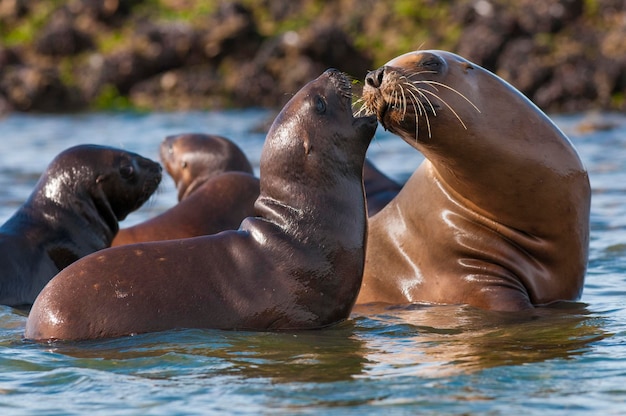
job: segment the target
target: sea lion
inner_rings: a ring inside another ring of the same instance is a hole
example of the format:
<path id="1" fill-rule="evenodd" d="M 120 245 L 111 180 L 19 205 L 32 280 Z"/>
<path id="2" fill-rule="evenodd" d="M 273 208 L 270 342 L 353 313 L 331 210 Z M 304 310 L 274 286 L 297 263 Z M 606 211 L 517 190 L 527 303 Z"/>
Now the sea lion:
<path id="1" fill-rule="evenodd" d="M 426 158 L 393 200 L 369 221 L 366 266 L 359 302 L 466 304 L 485 309 L 508 311 L 527 309 L 561 300 L 576 300 L 581 296 L 588 254 L 589 238 L 590 186 L 587 173 L 570 141 L 544 113 L 512 86 L 492 73 L 452 53 L 441 51 L 416 51 L 399 56 L 366 76 L 363 94 L 365 112 L 375 113 L 383 126 L 421 152 Z"/>
<path id="2" fill-rule="evenodd" d="M 176 183 L 180 202 L 161 214 L 133 226 L 121 229 L 112 242 L 112 247 L 143 242 L 169 240 L 214 234 L 226 230 L 237 229 L 244 218 L 254 215 L 254 204 L 259 194 L 259 180 L 251 174 L 252 168 L 244 153 L 228 139 L 220 136 L 200 134 L 184 134 L 165 138 L 160 147 L 161 161 Z M 363 177 L 366 196 L 368 217 L 377 213 L 399 192 L 401 186 L 385 175 L 366 159 L 364 165 Z"/>
<path id="3" fill-rule="evenodd" d="M 254 215 L 254 204 L 259 195 L 259 179 L 252 175 L 242 172 L 227 172 L 206 180 L 204 184 L 171 208 L 156 216 L 136 225 L 121 229 L 112 242 L 112 247 L 143 242 L 169 240 L 194 237 L 213 234 L 226 230 L 236 230 L 245 218 Z"/>
<path id="4" fill-rule="evenodd" d="M 222 136 L 195 133 L 167 136 L 160 145 L 160 153 L 161 161 L 175 182 L 178 192 L 179 203 L 159 215 L 141 223 L 120 230 L 110 246 L 116 246 L 141 242 L 168 240 L 214 234 L 229 229 L 237 229 L 244 218 L 254 215 L 254 203 L 259 194 L 259 180 L 252 175 L 253 171 L 251 164 L 241 149 L 233 142 Z"/>
<path id="5" fill-rule="evenodd" d="M 260 195 L 255 204 L 257 217 L 246 218 L 239 229 L 208 236 L 160 242 L 143 243 L 107 249 L 78 261 L 62 271 L 46 286 L 34 303 L 26 324 L 25 337 L 34 340 L 78 340 L 164 330 L 182 327 L 253 330 L 309 329 L 329 326 L 347 318 L 358 294 L 364 263 L 367 226 L 362 176 L 365 153 L 377 126 L 375 116 L 354 118 L 351 108 L 351 84 L 346 76 L 336 70 L 328 70 L 296 93 L 279 113 L 268 133 L 260 161 Z"/>
<path id="6" fill-rule="evenodd" d="M 160 147 L 160 154 L 161 160 L 167 171 L 176 183 L 178 194 L 178 201 L 182 200 L 197 189 L 210 178 L 228 171 L 239 171 L 253 174 L 252 166 L 243 151 L 232 141 L 222 136 L 197 133 L 189 133 L 187 134 L 172 135 L 165 138 Z"/>
<path id="7" fill-rule="evenodd" d="M 364 164 L 363 179 L 366 195 L 366 199 L 368 211 L 368 216 L 373 216 L 383 208 L 398 194 L 402 187 L 399 183 L 388 177 L 383 173 L 370 161 L 366 159 Z"/>
<path id="8" fill-rule="evenodd" d="M 143 204 L 157 188 L 161 178 L 161 169 L 159 164 L 133 153 L 108 147 L 92 145 L 81 145 L 67 149 L 54 158 L 40 178 L 29 198 L 0 229 L 0 304 L 12 306 L 29 305 L 53 276 L 73 262 L 91 253 L 108 247 L 118 229 L 118 222 Z"/>

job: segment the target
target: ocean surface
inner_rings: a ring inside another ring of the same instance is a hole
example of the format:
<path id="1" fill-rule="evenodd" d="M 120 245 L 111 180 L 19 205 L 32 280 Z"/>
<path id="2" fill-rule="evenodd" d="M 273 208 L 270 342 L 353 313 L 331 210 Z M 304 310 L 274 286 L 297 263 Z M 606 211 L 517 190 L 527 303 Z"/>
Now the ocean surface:
<path id="1" fill-rule="evenodd" d="M 569 135 L 589 171 L 593 190 L 590 259 L 582 301 L 565 306 L 513 314 L 486 312 L 462 306 L 415 305 L 356 309 L 348 321 L 327 330 L 273 333 L 206 330 L 180 330 L 72 344 L 37 344 L 22 340 L 27 313 L 0 305 L 0 415 L 119 415 L 304 414 L 320 415 L 411 414 L 567 415 L 580 414 L 626 414 L 626 116 L 611 114 L 583 114 L 553 117 L 556 123 Z M 55 155 L 68 147 L 84 142 L 122 147 L 158 161 L 158 147 L 164 136 L 186 132 L 207 132 L 229 137 L 242 147 L 257 169 L 266 130 L 274 115 L 264 110 L 219 112 L 153 113 L 105 113 L 57 116 L 16 114 L 0 119 L 0 222 L 4 222 L 30 194 L 38 177 Z M 400 181 L 406 180 L 422 159 L 418 152 L 379 128 L 368 155 L 380 169 Z M 140 222 L 176 204 L 176 193 L 171 178 L 165 176 L 159 190 L 144 206 L 121 223 L 122 227 Z"/>

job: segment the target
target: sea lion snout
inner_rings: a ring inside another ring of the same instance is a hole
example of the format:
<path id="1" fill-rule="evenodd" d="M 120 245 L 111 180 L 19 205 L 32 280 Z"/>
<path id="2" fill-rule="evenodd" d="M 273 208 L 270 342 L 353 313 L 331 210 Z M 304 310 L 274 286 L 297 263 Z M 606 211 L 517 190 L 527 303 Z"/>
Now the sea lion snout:
<path id="1" fill-rule="evenodd" d="M 141 158 L 135 161 L 137 173 L 138 173 L 140 178 L 145 174 L 145 182 L 150 182 L 155 183 L 158 187 L 158 185 L 162 179 L 162 168 L 160 164 L 154 161 L 147 159 L 143 159 Z"/>

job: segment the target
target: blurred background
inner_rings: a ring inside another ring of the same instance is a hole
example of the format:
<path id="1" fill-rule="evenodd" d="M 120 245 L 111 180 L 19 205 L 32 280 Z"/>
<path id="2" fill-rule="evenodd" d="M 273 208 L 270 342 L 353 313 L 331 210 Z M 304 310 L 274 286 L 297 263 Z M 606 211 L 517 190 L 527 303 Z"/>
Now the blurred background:
<path id="1" fill-rule="evenodd" d="M 329 67 L 336 67 L 361 81 L 366 73 L 399 54 L 418 49 L 444 49 L 456 52 L 505 78 L 548 113 L 569 113 L 593 110 L 626 111 L 626 0 L 340 0 L 243 0 L 237 1 L 169 0 L 0 0 L 0 112 L 61 112 L 116 109 L 177 110 L 283 106 L 291 94 Z"/>

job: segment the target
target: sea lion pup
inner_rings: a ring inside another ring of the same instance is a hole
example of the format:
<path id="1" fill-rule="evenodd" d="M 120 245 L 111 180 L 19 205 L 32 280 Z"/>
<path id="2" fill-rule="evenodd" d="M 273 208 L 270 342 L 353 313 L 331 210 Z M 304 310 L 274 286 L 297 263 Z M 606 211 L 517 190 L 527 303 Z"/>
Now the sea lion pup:
<path id="1" fill-rule="evenodd" d="M 160 158 L 166 170 L 175 181 L 178 192 L 178 200 L 181 201 L 205 183 L 208 179 L 228 171 L 239 171 L 253 174 L 252 166 L 243 151 L 232 141 L 222 136 L 197 133 L 186 133 L 188 134 L 173 135 L 166 137 L 160 145 Z"/>
<path id="2" fill-rule="evenodd" d="M 160 150 L 161 161 L 174 180 L 179 191 L 179 203 L 162 213 L 141 223 L 120 230 L 112 242 L 111 247 L 143 242 L 169 240 L 215 234 L 222 231 L 237 229 L 244 218 L 254 215 L 254 204 L 259 194 L 259 180 L 251 174 L 253 169 L 244 154 L 235 144 L 220 136 L 200 134 L 185 134 L 176 136 L 169 136 L 162 142 Z M 369 217 L 382 209 L 400 190 L 401 186 L 378 170 L 371 162 L 365 159 L 363 176 Z M 224 169 L 231 169 L 238 172 L 229 172 Z"/>
<path id="3" fill-rule="evenodd" d="M 418 51 L 399 56 L 366 76 L 363 96 L 365 109 L 376 115 L 383 126 L 421 152 L 426 158 L 393 200 L 370 220 L 364 278 L 358 302 L 467 304 L 486 309 L 509 311 L 521 310 L 562 300 L 577 300 L 581 295 L 588 256 L 590 195 L 588 175 L 570 141 L 545 114 L 513 87 L 492 73 L 452 53 L 441 51 Z"/>
<path id="4" fill-rule="evenodd" d="M 379 212 L 385 206 L 397 195 L 402 188 L 402 186 L 384 174 L 370 161 L 366 158 L 364 165 L 363 179 L 366 195 L 366 199 L 368 211 L 368 216 L 372 216 Z"/>
<path id="5" fill-rule="evenodd" d="M 108 147 L 92 145 L 81 145 L 67 149 L 54 158 L 40 178 L 29 198 L 0 229 L 0 304 L 12 306 L 30 305 L 50 279 L 69 264 L 91 253 L 108 247 L 118 229 L 118 222 L 143 204 L 157 188 L 161 178 L 161 169 L 159 164 L 133 153 Z"/>
<path id="6" fill-rule="evenodd" d="M 257 217 L 246 218 L 239 229 L 208 236 L 168 241 L 136 244 L 108 249 L 82 259 L 62 271 L 46 286 L 33 305 L 26 326 L 25 337 L 34 340 L 76 340 L 116 336 L 186 327 L 261 330 L 308 329 L 332 325 L 347 318 L 359 291 L 365 256 L 366 220 L 362 173 L 365 153 L 377 125 L 375 117 L 354 118 L 351 109 L 351 85 L 347 77 L 335 70 L 329 70 L 302 88 L 283 108 L 270 129 L 261 155 L 260 168 L 261 193 L 255 204 Z"/>
<path id="7" fill-rule="evenodd" d="M 244 218 L 254 215 L 254 203 L 259 194 L 259 179 L 254 177 L 251 164 L 241 149 L 233 142 L 221 136 L 195 133 L 167 136 L 160 145 L 160 153 L 161 161 L 175 182 L 178 192 L 179 203 L 159 215 L 141 223 L 120 230 L 111 245 L 116 246 L 141 242 L 168 240 L 214 234 L 226 230 L 238 228 Z"/>
<path id="8" fill-rule="evenodd" d="M 120 230 L 111 245 L 112 247 L 143 242 L 169 240 L 215 234 L 225 230 L 234 230 L 238 228 L 244 218 L 254 215 L 254 204 L 259 194 L 259 179 L 249 174 L 242 172 L 227 172 L 211 178 L 200 187 L 177 204 L 162 213 L 139 224 Z"/>

